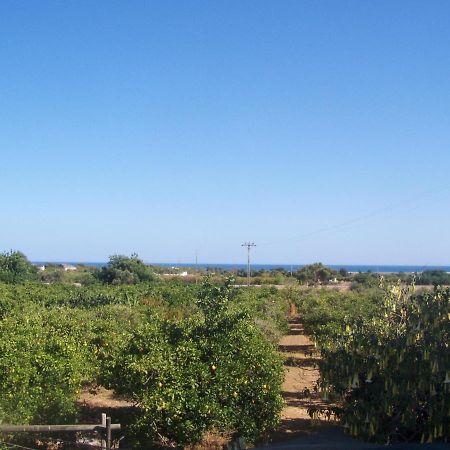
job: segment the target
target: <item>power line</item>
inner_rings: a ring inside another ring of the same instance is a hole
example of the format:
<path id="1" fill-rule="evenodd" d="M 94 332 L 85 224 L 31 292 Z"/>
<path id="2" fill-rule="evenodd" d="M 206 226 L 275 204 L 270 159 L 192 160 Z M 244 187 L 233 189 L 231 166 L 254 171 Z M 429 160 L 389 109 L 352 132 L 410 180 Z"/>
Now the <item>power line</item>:
<path id="1" fill-rule="evenodd" d="M 252 242 L 246 242 L 241 245 L 243 247 L 247 247 L 248 254 L 247 263 L 247 284 L 249 287 L 250 283 L 251 270 L 250 259 L 250 252 L 251 248 L 256 246 L 256 244 Z"/>
<path id="2" fill-rule="evenodd" d="M 309 232 L 267 242 L 259 245 L 267 246 L 290 241 L 299 241 L 314 236 L 335 231 L 340 231 L 368 224 L 375 221 L 381 216 L 387 216 L 388 218 L 393 216 L 403 209 L 406 212 L 413 211 L 423 206 L 425 199 L 431 195 L 445 191 L 447 191 L 450 187 L 448 184 L 440 187 L 423 192 L 409 199 L 374 210 L 364 215 L 352 218 L 343 222 Z M 426 205 L 442 201 L 442 199 L 435 199 L 427 202 Z"/>

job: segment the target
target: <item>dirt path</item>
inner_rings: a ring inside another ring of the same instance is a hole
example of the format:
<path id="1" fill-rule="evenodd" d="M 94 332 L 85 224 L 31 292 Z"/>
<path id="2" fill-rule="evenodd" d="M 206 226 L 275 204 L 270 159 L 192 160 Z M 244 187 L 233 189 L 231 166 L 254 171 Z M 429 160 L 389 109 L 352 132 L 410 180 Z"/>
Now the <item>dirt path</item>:
<path id="1" fill-rule="evenodd" d="M 283 385 L 283 394 L 286 404 L 282 414 L 282 422 L 279 432 L 286 435 L 290 435 L 304 432 L 314 426 L 320 425 L 321 420 L 311 420 L 310 416 L 307 409 L 314 406 L 326 406 L 322 401 L 318 393 L 315 392 L 316 382 L 319 377 L 318 363 L 319 359 L 319 355 L 310 339 L 306 336 L 298 315 L 294 315 L 291 319 L 289 324 L 290 328 L 289 334 L 285 336 L 280 340 L 279 345 L 280 352 L 285 356 L 285 379 Z"/>
<path id="2" fill-rule="evenodd" d="M 379 449 L 383 447 L 355 440 L 345 435 L 342 429 L 337 422 L 324 419 L 311 419 L 308 413 L 308 408 L 314 407 L 325 407 L 326 405 L 315 390 L 316 382 L 319 377 L 318 363 L 319 355 L 311 341 L 305 333 L 299 315 L 292 309 L 289 334 L 283 337 L 279 343 L 279 350 L 285 357 L 285 378 L 282 389 L 286 404 L 282 414 L 281 426 L 272 437 L 272 443 L 258 449 L 284 450 L 301 448 L 303 450 L 352 450 Z"/>

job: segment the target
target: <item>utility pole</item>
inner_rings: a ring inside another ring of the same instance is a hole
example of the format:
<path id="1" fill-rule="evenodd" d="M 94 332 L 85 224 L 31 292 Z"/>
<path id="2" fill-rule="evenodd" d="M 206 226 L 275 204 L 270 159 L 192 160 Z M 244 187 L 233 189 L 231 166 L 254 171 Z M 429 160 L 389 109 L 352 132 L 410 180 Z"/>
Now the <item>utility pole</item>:
<path id="1" fill-rule="evenodd" d="M 195 282 L 197 285 L 198 281 L 198 254 L 196 249 L 195 254 Z"/>
<path id="2" fill-rule="evenodd" d="M 256 246 L 257 245 L 252 242 L 246 242 L 241 245 L 243 247 L 247 247 L 248 254 L 247 265 L 247 284 L 249 287 L 250 283 L 251 270 L 250 261 L 250 252 L 251 248 Z"/>

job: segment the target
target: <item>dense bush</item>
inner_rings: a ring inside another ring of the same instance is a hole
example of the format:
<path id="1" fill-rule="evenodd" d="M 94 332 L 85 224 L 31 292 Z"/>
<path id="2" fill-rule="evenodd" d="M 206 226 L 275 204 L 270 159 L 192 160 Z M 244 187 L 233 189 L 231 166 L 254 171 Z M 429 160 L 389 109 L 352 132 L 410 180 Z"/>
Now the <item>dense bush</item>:
<path id="1" fill-rule="evenodd" d="M 147 265 L 135 254 L 134 254 L 129 257 L 121 255 L 116 255 L 110 256 L 108 264 L 96 273 L 97 278 L 104 283 L 117 285 L 118 284 L 135 284 L 141 282 L 146 282 L 154 280 L 156 278 L 151 268 Z"/>
<path id="2" fill-rule="evenodd" d="M 300 283 L 305 284 L 327 284 L 331 280 L 335 278 L 340 278 L 341 276 L 340 272 L 337 271 L 325 266 L 321 263 L 315 263 L 313 264 L 307 265 L 296 271 L 294 275 Z"/>
<path id="3" fill-rule="evenodd" d="M 366 289 L 360 291 L 340 292 L 335 290 L 310 288 L 294 291 L 291 295 L 291 299 L 296 305 L 301 315 L 306 332 L 315 339 L 319 339 L 323 335 L 325 339 L 329 333 L 333 333 L 336 327 L 341 328 L 344 323 L 367 319 L 369 320 L 378 315 L 381 307 L 383 294 L 381 290 L 376 288 Z"/>
<path id="4" fill-rule="evenodd" d="M 18 251 L 11 251 L 9 252 L 0 253 L 0 282 L 7 283 L 21 283 L 33 279 L 36 275 L 36 269 L 28 260 L 24 254 Z"/>
<path id="5" fill-rule="evenodd" d="M 245 311 L 253 318 L 255 323 L 273 343 L 277 343 L 283 334 L 288 333 L 289 297 L 286 295 L 287 291 L 274 288 L 263 287 L 259 288 L 246 288 L 242 289 L 235 295 L 231 306 L 236 312 L 241 311 Z"/>
<path id="6" fill-rule="evenodd" d="M 380 275 L 376 273 L 368 272 L 362 272 L 355 274 L 352 278 L 353 285 L 352 288 L 357 289 L 362 286 L 364 288 L 372 288 L 380 285 Z"/>
<path id="7" fill-rule="evenodd" d="M 80 327 L 79 323 L 86 319 L 78 312 L 61 309 L 50 311 L 31 305 L 19 314 L 6 314 L 0 322 L 0 422 L 19 423 L 46 423 L 65 422 L 75 419 L 75 398 L 83 383 L 92 379 L 93 361 L 89 334 L 84 327 Z"/>
<path id="8" fill-rule="evenodd" d="M 309 325 L 322 353 L 321 374 L 320 384 L 325 397 L 329 397 L 341 403 L 336 410 L 350 434 L 378 442 L 415 441 L 429 442 L 450 439 L 450 352 L 448 347 L 450 340 L 450 292 L 446 290 L 436 290 L 431 293 L 414 294 L 408 289 L 395 286 L 386 291 L 378 310 L 368 309 L 362 315 L 355 312 L 340 317 L 339 312 L 327 317 L 326 324 L 320 321 L 311 321 Z"/>
<path id="9" fill-rule="evenodd" d="M 16 305 L 32 303 L 51 308 L 63 306 L 77 308 L 88 309 L 116 304 L 121 304 L 130 306 L 158 304 L 177 309 L 189 308 L 193 304 L 199 287 L 192 285 L 142 283 L 135 285 L 110 286 L 101 284 L 85 287 L 81 287 L 65 284 L 56 284 L 48 285 L 40 283 L 28 283 L 16 285 L 0 284 L 0 312 L 3 304 Z"/>
<path id="10" fill-rule="evenodd" d="M 416 284 L 421 285 L 435 285 L 446 286 L 450 285 L 450 274 L 442 270 L 426 270 L 420 274 L 415 277 Z"/>
<path id="11" fill-rule="evenodd" d="M 252 440 L 271 429 L 277 424 L 282 405 L 281 395 L 282 369 L 281 360 L 273 346 L 245 313 L 235 312 L 229 307 L 230 291 L 228 286 L 217 287 L 206 283 L 196 303 L 203 313 L 188 320 L 177 322 L 155 319 L 142 324 L 134 331 L 128 345 L 117 359 L 110 385 L 118 392 L 136 401 L 139 406 L 139 412 L 133 428 L 143 439 L 160 440 L 182 444 L 200 441 L 205 431 L 212 429 L 233 431 Z"/>

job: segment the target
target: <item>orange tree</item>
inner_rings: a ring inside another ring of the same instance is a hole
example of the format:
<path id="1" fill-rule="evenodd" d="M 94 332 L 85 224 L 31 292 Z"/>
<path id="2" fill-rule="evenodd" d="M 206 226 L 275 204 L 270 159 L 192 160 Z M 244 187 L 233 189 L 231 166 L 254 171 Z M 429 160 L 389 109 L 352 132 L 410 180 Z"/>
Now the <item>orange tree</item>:
<path id="1" fill-rule="evenodd" d="M 84 328 L 78 325 L 88 317 L 80 315 L 80 312 L 61 309 L 49 311 L 31 304 L 19 312 L 2 315 L 0 321 L 0 422 L 9 423 L 45 423 L 66 422 L 72 420 L 76 415 L 75 401 L 77 393 L 85 381 L 92 379 L 92 356 L 89 339 Z"/>
<path id="2" fill-rule="evenodd" d="M 171 321 L 153 316 L 135 328 L 126 346 L 117 357 L 108 384 L 119 393 L 135 401 L 139 408 L 132 427 L 141 440 L 170 442 L 181 445 L 200 441 L 205 431 L 213 429 L 233 432 L 252 441 L 276 426 L 282 406 L 281 388 L 282 376 L 282 362 L 274 347 L 246 313 L 234 311 L 228 306 L 232 292 L 228 283 L 222 286 L 215 286 L 206 281 L 196 301 L 200 313 L 182 321 Z"/>

